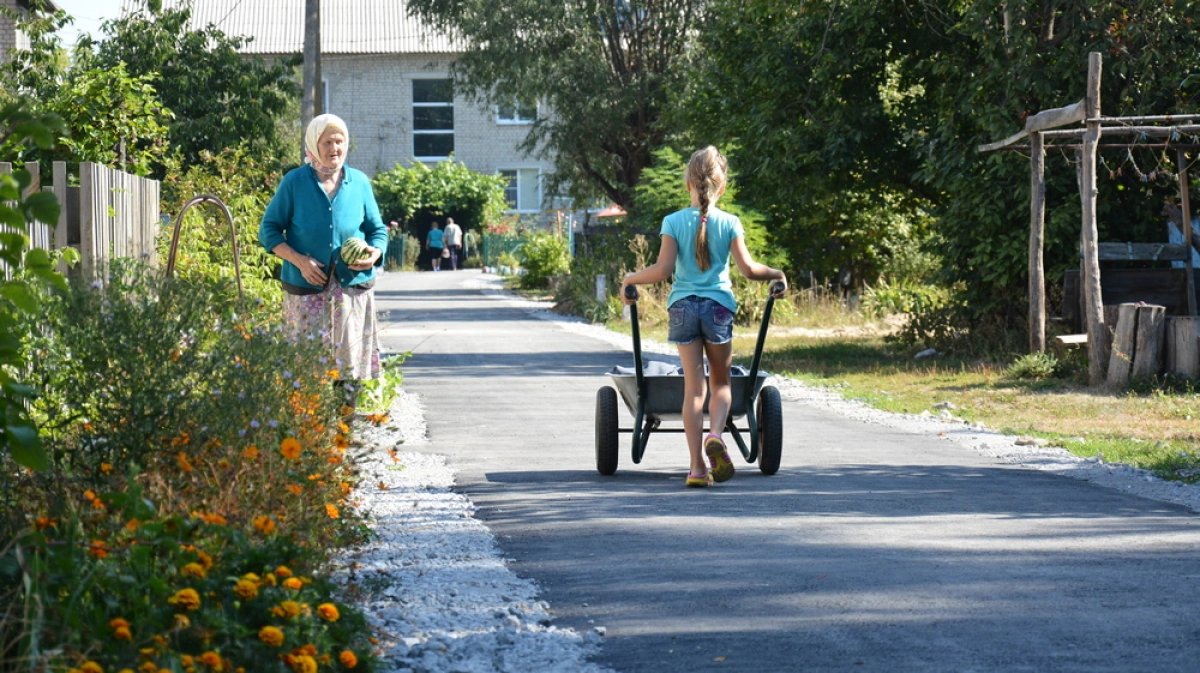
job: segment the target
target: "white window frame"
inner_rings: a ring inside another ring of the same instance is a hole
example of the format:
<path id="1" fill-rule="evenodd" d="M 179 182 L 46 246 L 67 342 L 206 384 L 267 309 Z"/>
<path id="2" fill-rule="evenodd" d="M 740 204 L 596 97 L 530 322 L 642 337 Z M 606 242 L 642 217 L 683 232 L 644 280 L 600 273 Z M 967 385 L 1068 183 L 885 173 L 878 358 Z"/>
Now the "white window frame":
<path id="1" fill-rule="evenodd" d="M 497 174 L 503 175 L 505 171 L 511 171 L 515 172 L 517 180 L 516 190 L 517 196 L 517 207 L 506 209 L 506 213 L 536 213 L 541 212 L 542 203 L 544 198 L 543 187 L 543 174 L 541 166 L 523 165 L 518 165 L 514 166 L 502 166 L 497 168 Z M 537 191 L 536 204 L 531 208 L 522 208 L 523 205 L 527 206 L 530 204 L 521 204 L 521 177 L 522 171 L 536 171 Z"/>
<path id="2" fill-rule="evenodd" d="M 419 103 L 414 100 L 410 101 L 413 111 L 412 145 L 414 160 L 426 162 L 436 162 L 448 160 L 451 155 L 439 156 L 416 155 L 416 140 L 418 135 L 449 135 L 453 138 L 457 130 L 453 127 L 449 130 L 416 130 L 415 125 L 415 110 L 419 107 L 449 107 L 452 112 L 452 126 L 453 124 L 453 109 L 455 104 L 452 96 L 450 103 Z M 410 81 L 410 97 L 416 80 L 441 80 L 450 81 L 449 75 L 445 73 L 421 73 L 407 76 Z"/>
<path id="3" fill-rule="evenodd" d="M 502 116 L 502 109 L 499 105 L 495 106 L 495 120 L 497 125 L 531 125 L 537 121 L 539 106 L 535 103 L 532 107 L 533 113 L 533 118 L 526 118 L 521 116 L 522 109 L 520 105 L 512 105 L 512 111 L 513 113 L 511 117 L 506 117 Z"/>

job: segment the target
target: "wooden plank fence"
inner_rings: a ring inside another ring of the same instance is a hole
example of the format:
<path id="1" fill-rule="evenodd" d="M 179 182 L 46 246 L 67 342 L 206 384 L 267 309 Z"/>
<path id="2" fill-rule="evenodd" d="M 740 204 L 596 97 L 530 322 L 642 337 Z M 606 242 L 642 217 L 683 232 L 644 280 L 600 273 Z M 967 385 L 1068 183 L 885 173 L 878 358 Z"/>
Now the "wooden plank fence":
<path id="1" fill-rule="evenodd" d="M 43 189 L 54 193 L 61 207 L 59 221 L 53 228 L 43 223 L 31 223 L 27 231 L 32 246 L 48 249 L 76 248 L 80 254 L 82 271 L 86 276 L 106 267 L 112 259 L 124 257 L 140 259 L 153 266 L 157 266 L 155 239 L 159 227 L 160 185 L 158 181 L 133 175 L 95 163 L 82 162 L 79 171 L 79 186 L 70 186 L 65 162 L 54 162 L 52 166 L 52 185 L 43 187 L 41 183 L 40 165 L 33 162 L 25 164 L 33 179 L 26 194 Z M 0 161 L 0 173 L 11 173 L 11 163 Z"/>

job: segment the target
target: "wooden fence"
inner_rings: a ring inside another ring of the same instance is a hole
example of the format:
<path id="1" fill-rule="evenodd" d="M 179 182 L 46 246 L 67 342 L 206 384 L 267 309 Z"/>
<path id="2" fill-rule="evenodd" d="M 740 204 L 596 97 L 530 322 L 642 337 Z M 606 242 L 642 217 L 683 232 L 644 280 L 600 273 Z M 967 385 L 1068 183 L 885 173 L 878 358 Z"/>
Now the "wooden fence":
<path id="1" fill-rule="evenodd" d="M 47 249 L 77 248 L 81 256 L 81 269 L 85 276 L 105 267 L 114 258 L 127 257 L 140 259 L 151 265 L 157 265 L 155 237 L 159 229 L 160 186 L 158 181 L 133 175 L 95 163 L 85 162 L 80 164 L 77 186 L 70 186 L 65 162 L 54 162 L 52 166 L 52 186 L 42 186 L 40 166 L 32 162 L 25 165 L 33 179 L 26 194 L 39 190 L 53 191 L 61 207 L 58 224 L 54 227 L 38 222 L 30 223 L 27 232 L 32 246 Z M 11 163 L 0 162 L 0 173 L 11 173 Z"/>

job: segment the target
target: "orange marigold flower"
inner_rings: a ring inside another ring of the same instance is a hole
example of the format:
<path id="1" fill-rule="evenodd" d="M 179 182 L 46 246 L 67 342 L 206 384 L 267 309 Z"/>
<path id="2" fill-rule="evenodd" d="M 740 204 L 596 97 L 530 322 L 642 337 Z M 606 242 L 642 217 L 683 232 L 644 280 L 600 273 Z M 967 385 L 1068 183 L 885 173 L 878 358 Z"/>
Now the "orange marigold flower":
<path id="1" fill-rule="evenodd" d="M 206 575 L 206 570 L 202 564 L 196 562 L 192 562 L 185 565 L 181 568 L 181 573 L 185 576 L 203 579 Z"/>
<path id="2" fill-rule="evenodd" d="M 326 504 L 325 507 L 327 515 L 332 519 L 338 519 L 340 516 L 339 512 L 336 506 L 332 504 Z"/>
<path id="3" fill-rule="evenodd" d="M 245 459 L 250 460 L 256 460 L 259 456 L 259 450 L 256 446 L 252 445 L 242 451 L 242 455 Z"/>
<path id="4" fill-rule="evenodd" d="M 283 601 L 277 606 L 278 610 L 277 615 L 283 617 L 289 618 L 298 616 L 302 613 L 302 608 L 301 604 L 295 601 Z"/>
<path id="5" fill-rule="evenodd" d="M 303 491 L 303 487 L 298 484 L 291 484 L 286 489 L 295 495 L 301 495 Z"/>
<path id="6" fill-rule="evenodd" d="M 134 669 L 124 668 L 126 669 L 122 669 L 117 673 L 136 673 L 132 670 Z"/>
<path id="7" fill-rule="evenodd" d="M 277 586 L 277 579 L 274 573 L 268 573 L 264 578 L 264 582 L 270 586 L 273 587 Z"/>
<path id="8" fill-rule="evenodd" d="M 113 638 L 117 640 L 126 641 L 131 641 L 132 637 L 131 630 L 127 627 L 118 627 L 113 630 Z"/>
<path id="9" fill-rule="evenodd" d="M 173 627 L 177 630 L 185 630 L 191 627 L 190 619 L 184 614 L 175 614 L 174 616 Z"/>
<path id="10" fill-rule="evenodd" d="M 259 640 L 270 647 L 280 647 L 284 641 L 285 635 L 282 630 L 274 626 L 264 626 L 258 633 Z"/>
<path id="11" fill-rule="evenodd" d="M 263 515 L 255 518 L 253 524 L 256 530 L 265 535 L 270 535 L 275 531 L 276 525 L 273 519 L 268 516 Z"/>
<path id="12" fill-rule="evenodd" d="M 292 576 L 293 572 L 286 566 L 281 565 L 274 570 L 275 574 L 280 577 L 287 578 Z"/>
<path id="13" fill-rule="evenodd" d="M 186 588 L 177 592 L 167 601 L 172 605 L 188 610 L 195 610 L 199 608 L 201 601 L 199 594 L 195 589 L 190 588 Z"/>
<path id="14" fill-rule="evenodd" d="M 101 665 L 92 661 L 86 661 L 80 668 L 81 673 L 103 673 L 103 669 Z"/>
<path id="15" fill-rule="evenodd" d="M 253 582 L 257 585 L 261 583 L 261 578 L 256 573 L 250 572 L 252 573 L 247 573 L 242 576 L 241 579 Z"/>
<path id="16" fill-rule="evenodd" d="M 139 667 L 139 671 L 143 673 L 155 673 L 159 670 L 157 665 L 152 661 L 146 661 Z"/>
<path id="17" fill-rule="evenodd" d="M 130 624 L 128 621 L 122 618 L 113 618 L 108 624 L 110 628 L 115 629 L 124 627 L 125 628 L 129 628 Z"/>
<path id="18" fill-rule="evenodd" d="M 194 664 L 194 660 L 192 656 L 185 654 L 181 655 L 181 664 L 186 667 L 190 667 Z"/>
<path id="19" fill-rule="evenodd" d="M 49 527 L 57 525 L 57 521 L 51 517 L 44 517 L 38 517 L 35 522 L 36 527 L 40 530 L 44 530 Z"/>
<path id="20" fill-rule="evenodd" d="M 136 531 L 141 525 L 141 523 L 138 519 L 134 518 L 126 522 L 125 527 L 127 531 L 132 532 Z"/>
<path id="21" fill-rule="evenodd" d="M 340 616 L 338 609 L 333 603 L 323 603 L 317 607 L 317 614 L 322 618 L 330 622 L 336 622 Z"/>
<path id="22" fill-rule="evenodd" d="M 200 563 L 203 565 L 206 571 L 211 569 L 214 563 L 212 556 L 201 550 L 197 550 L 196 552 Z"/>
<path id="23" fill-rule="evenodd" d="M 290 460 L 294 460 L 299 457 L 301 450 L 300 443 L 294 438 L 288 437 L 281 442 L 280 451 L 283 456 Z"/>
<path id="24" fill-rule="evenodd" d="M 89 500 L 94 500 L 97 496 L 93 491 L 89 489 L 84 491 L 84 497 Z"/>
<path id="25" fill-rule="evenodd" d="M 308 643 L 294 651 L 294 654 L 315 657 L 317 654 L 317 649 L 315 645 L 316 644 Z"/>
<path id="26" fill-rule="evenodd" d="M 179 466 L 185 473 L 189 473 L 193 471 L 193 467 L 188 460 L 187 453 L 181 451 L 176 456 Z"/>
<path id="27" fill-rule="evenodd" d="M 318 669 L 318 665 L 314 657 L 306 655 L 302 655 L 294 658 L 294 662 L 291 667 L 295 673 L 317 673 Z"/>
<path id="28" fill-rule="evenodd" d="M 113 467 L 111 463 L 101 463 L 100 468 L 101 473 L 106 474 L 111 473 Z"/>
<path id="29" fill-rule="evenodd" d="M 199 659 L 204 664 L 215 671 L 219 671 L 222 670 L 222 661 L 220 655 L 213 651 L 209 651 L 202 654 Z"/>
<path id="30" fill-rule="evenodd" d="M 165 648 L 167 642 L 165 637 L 159 634 L 155 634 L 152 639 L 159 648 Z"/>
<path id="31" fill-rule="evenodd" d="M 233 590 L 238 597 L 244 600 L 251 600 L 258 595 L 258 586 L 255 582 L 244 579 L 238 581 Z"/>
<path id="32" fill-rule="evenodd" d="M 347 649 L 342 651 L 339 655 L 339 659 L 340 663 L 347 668 L 355 668 L 358 663 L 357 657 L 353 651 Z"/>
<path id="33" fill-rule="evenodd" d="M 227 520 L 220 514 L 212 514 L 201 512 L 193 512 L 193 515 L 205 522 L 211 525 L 223 525 L 227 524 Z"/>
<path id="34" fill-rule="evenodd" d="M 233 467 L 227 459 L 223 458 L 219 460 L 217 464 L 220 469 L 227 470 Z"/>
<path id="35" fill-rule="evenodd" d="M 296 590 L 300 590 L 304 584 L 298 579 L 294 577 L 286 579 L 283 583 L 283 586 L 289 589 Z"/>
<path id="36" fill-rule="evenodd" d="M 108 554 L 104 540 L 93 540 L 89 548 L 88 553 L 99 559 L 103 559 L 107 557 Z"/>

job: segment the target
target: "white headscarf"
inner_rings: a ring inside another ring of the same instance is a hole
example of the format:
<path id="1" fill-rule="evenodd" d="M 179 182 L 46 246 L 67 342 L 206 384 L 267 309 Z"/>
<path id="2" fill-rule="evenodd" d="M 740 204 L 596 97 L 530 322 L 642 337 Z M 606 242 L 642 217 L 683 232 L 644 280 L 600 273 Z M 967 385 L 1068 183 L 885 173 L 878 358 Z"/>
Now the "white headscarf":
<path id="1" fill-rule="evenodd" d="M 306 163 L 313 164 L 315 168 L 329 170 L 319 159 L 319 140 L 329 126 L 341 132 L 346 138 L 347 148 L 349 144 L 349 133 L 345 122 L 338 116 L 331 114 L 322 114 L 313 118 L 306 129 L 305 136 L 305 143 Z"/>

